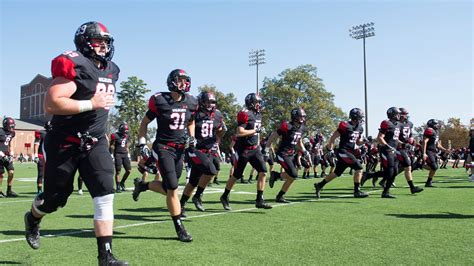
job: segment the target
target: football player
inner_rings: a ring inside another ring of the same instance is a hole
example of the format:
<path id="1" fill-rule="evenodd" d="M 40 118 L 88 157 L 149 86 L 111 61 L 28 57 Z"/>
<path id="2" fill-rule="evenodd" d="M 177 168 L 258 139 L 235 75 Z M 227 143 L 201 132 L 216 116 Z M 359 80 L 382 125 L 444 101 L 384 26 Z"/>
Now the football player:
<path id="1" fill-rule="evenodd" d="M 40 245 L 39 223 L 43 217 L 66 205 L 68 198 L 73 191 L 74 176 L 77 170 L 83 179 L 94 202 L 94 227 L 97 240 L 99 265 L 129 265 L 124 261 L 119 261 L 112 254 L 112 241 L 114 216 L 113 211 L 114 188 L 113 179 L 114 172 L 112 159 L 108 152 L 108 143 L 106 135 L 106 127 L 110 108 L 114 106 L 115 85 L 120 71 L 117 65 L 111 61 L 114 53 L 113 38 L 106 27 L 98 22 L 88 22 L 81 25 L 76 31 L 74 41 L 77 50 L 66 52 L 53 59 L 51 68 L 53 80 L 46 94 L 44 106 L 46 113 L 52 114 L 52 130 L 45 135 L 44 150 L 46 159 L 44 177 L 44 191 L 37 196 L 33 202 L 31 210 L 25 214 L 26 240 L 33 249 L 38 249 Z"/>
<path id="2" fill-rule="evenodd" d="M 13 179 L 14 175 L 14 169 L 13 162 L 14 160 L 11 148 L 11 143 L 15 135 L 15 123 L 14 119 L 10 117 L 3 118 L 3 128 L 0 128 L 0 198 L 9 197 L 15 197 L 19 196 L 12 190 Z M 6 168 L 8 174 L 7 185 L 7 191 L 6 195 L 2 192 L 3 174 Z"/>
<path id="3" fill-rule="evenodd" d="M 350 120 L 340 122 L 338 127 L 334 132 L 328 142 L 326 147 L 329 151 L 328 154 L 334 154 L 333 147 L 334 149 L 334 143 L 337 138 L 340 138 L 339 148 L 336 153 L 337 159 L 335 170 L 327 176 L 320 182 L 314 184 L 316 191 L 316 197 L 320 199 L 320 192 L 324 186 L 335 178 L 341 176 L 345 169 L 349 167 L 355 170 L 353 178 L 354 182 L 354 192 L 353 194 L 355 198 L 364 198 L 368 196 L 367 193 L 360 191 L 360 185 L 362 173 L 362 166 L 359 159 L 355 156 L 361 153 L 356 150 L 358 146 L 364 143 L 362 135 L 363 131 L 362 124 L 364 117 L 362 110 L 358 108 L 354 108 L 350 110 L 349 115 Z"/>
<path id="4" fill-rule="evenodd" d="M 399 136 L 400 143 L 398 145 L 396 154 L 400 165 L 404 170 L 405 177 L 408 184 L 410 188 L 410 192 L 413 194 L 423 191 L 423 189 L 413 185 L 412 168 L 412 161 L 409 154 L 414 141 L 412 137 L 412 133 L 413 123 L 409 121 L 408 114 L 408 110 L 405 108 L 399 108 L 400 114 L 401 133 Z M 402 172 L 402 169 L 398 170 Z"/>
<path id="5" fill-rule="evenodd" d="M 298 175 L 296 167 L 294 163 L 294 159 L 296 152 L 296 146 L 301 151 L 308 162 L 311 160 L 311 156 L 308 150 L 304 146 L 302 140 L 302 136 L 305 130 L 305 126 L 306 114 L 303 108 L 295 108 L 291 110 L 291 122 L 283 121 L 278 129 L 271 134 L 264 150 L 264 156 L 268 156 L 271 145 L 279 136 L 281 139 L 276 155 L 277 162 L 281 165 L 284 170 L 281 174 L 272 170 L 269 181 L 270 188 L 273 188 L 275 181 L 282 177 L 285 181 L 281 189 L 276 197 L 276 202 L 283 203 L 290 203 L 290 201 L 286 200 L 284 196 Z"/>
<path id="6" fill-rule="evenodd" d="M 440 121 L 433 119 L 427 120 L 427 127 L 424 132 L 424 136 L 422 148 L 423 154 L 423 159 L 429 171 L 428 177 L 424 187 L 433 187 L 432 181 L 435 174 L 438 168 L 438 161 L 437 152 L 439 148 L 441 150 L 447 153 L 447 149 L 443 147 L 440 140 L 439 141 L 439 137 Z"/>
<path id="7" fill-rule="evenodd" d="M 43 184 L 43 176 L 44 166 L 45 160 L 44 162 L 43 147 L 44 139 L 46 135 L 47 132 L 51 130 L 51 121 L 47 121 L 44 126 L 44 130 L 36 130 L 35 132 L 34 151 L 33 159 L 37 164 L 37 194 L 41 193 L 42 192 Z"/>
<path id="8" fill-rule="evenodd" d="M 189 94 L 191 83 L 191 78 L 183 69 L 175 69 L 168 74 L 167 83 L 169 92 L 159 92 L 150 97 L 148 105 L 148 109 L 141 123 L 139 131 L 139 144 L 142 151 L 149 149 L 146 145 L 147 125 L 157 119 L 157 129 L 156 138 L 153 144 L 152 151 L 157 154 L 157 164 L 163 181 L 156 180 L 149 182 L 142 181 L 135 183 L 133 198 L 137 198 L 139 193 L 149 189 L 162 194 L 166 196 L 167 206 L 171 216 L 179 240 L 183 242 L 189 242 L 193 240 L 191 235 L 187 232 L 181 220 L 181 207 L 178 195 L 178 184 L 179 178 L 183 169 L 183 159 L 185 151 L 185 145 L 187 141 L 191 147 L 195 147 L 195 116 L 197 111 L 198 105 L 196 98 Z"/>
<path id="9" fill-rule="evenodd" d="M 259 95 L 255 93 L 249 93 L 245 99 L 245 108 L 237 114 L 237 127 L 236 134 L 237 138 L 236 145 L 236 152 L 238 156 L 237 162 L 234 171 L 233 175 L 227 182 L 224 193 L 221 195 L 220 200 L 225 210 L 231 210 L 229 203 L 229 195 L 236 181 L 243 177 L 244 170 L 248 162 L 255 168 L 258 174 L 257 183 L 257 188 L 256 207 L 258 208 L 271 209 L 271 205 L 267 204 L 263 197 L 267 169 L 259 144 L 259 135 L 265 133 L 265 129 L 262 125 L 262 116 L 260 112 L 261 111 L 262 101 Z"/>
<path id="10" fill-rule="evenodd" d="M 225 133 L 223 125 L 223 117 L 220 111 L 216 109 L 217 101 L 213 92 L 201 92 L 198 97 L 199 109 L 195 117 L 195 137 L 197 141 L 196 146 L 188 149 L 186 155 L 191 166 L 191 172 L 189 181 L 185 187 L 180 201 L 181 207 L 181 217 L 186 217 L 185 209 L 185 205 L 192 194 L 197 185 L 197 190 L 192 200 L 196 208 L 200 211 L 206 211 L 202 204 L 202 194 L 209 183 L 218 172 L 219 166 L 219 160 L 215 160 L 218 151 L 215 148 L 219 138 Z"/>
<path id="11" fill-rule="evenodd" d="M 131 164 L 129 154 L 129 137 L 128 133 L 129 129 L 128 124 L 123 122 L 119 125 L 118 132 L 111 134 L 109 150 L 111 154 L 114 159 L 115 165 L 115 173 L 116 189 L 116 193 L 121 193 L 119 192 L 125 191 L 125 183 L 127 179 L 131 172 Z M 121 180 L 120 179 L 120 174 L 122 165 L 124 166 L 125 172 Z"/>

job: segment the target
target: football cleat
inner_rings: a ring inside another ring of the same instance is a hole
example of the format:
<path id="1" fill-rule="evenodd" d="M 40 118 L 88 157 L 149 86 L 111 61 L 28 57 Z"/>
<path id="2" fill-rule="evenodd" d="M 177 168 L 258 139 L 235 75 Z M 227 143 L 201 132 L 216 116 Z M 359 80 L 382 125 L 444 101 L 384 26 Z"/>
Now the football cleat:
<path id="1" fill-rule="evenodd" d="M 364 198 L 369 196 L 370 195 L 366 193 L 361 191 L 356 191 L 358 192 L 354 192 L 354 198 Z"/>
<path id="2" fill-rule="evenodd" d="M 274 171 L 271 171 L 269 182 L 269 187 L 272 188 L 273 188 L 275 181 L 279 178 L 280 174 Z"/>
<path id="3" fill-rule="evenodd" d="M 0 193 L 0 198 L 5 198 L 6 196 L 1 190 Z"/>
<path id="4" fill-rule="evenodd" d="M 222 204 L 224 209 L 227 210 L 232 210 L 232 209 L 229 204 L 229 201 L 228 197 L 224 197 L 223 194 L 220 198 L 220 200 Z"/>
<path id="5" fill-rule="evenodd" d="M 139 196 L 141 192 L 140 188 L 139 186 L 142 181 L 140 178 L 135 178 L 134 181 L 134 189 L 132 195 L 132 197 L 134 201 L 138 201 L 139 200 Z"/>
<path id="6" fill-rule="evenodd" d="M 388 198 L 395 199 L 396 197 L 396 196 L 389 194 L 391 193 L 385 192 L 387 193 L 382 193 L 381 198 Z"/>
<path id="7" fill-rule="evenodd" d="M 286 200 L 284 196 L 280 196 L 282 197 L 277 197 L 276 200 L 276 202 L 281 203 L 291 203 L 291 201 Z"/>
<path id="8" fill-rule="evenodd" d="M 272 206 L 268 204 L 263 200 L 257 200 L 256 203 L 256 208 L 271 209 L 272 207 Z"/>
<path id="9" fill-rule="evenodd" d="M 423 191 L 425 189 L 423 189 L 419 187 L 415 186 L 416 187 L 411 188 L 410 191 L 412 194 L 418 193 Z"/>
<path id="10" fill-rule="evenodd" d="M 205 210 L 205 209 L 202 204 L 202 200 L 201 197 L 199 197 L 193 196 L 192 201 L 194 204 L 197 210 L 204 212 Z"/>
<path id="11" fill-rule="evenodd" d="M 99 266 L 125 266 L 130 264 L 126 261 L 121 261 L 115 258 L 112 253 L 107 252 L 105 256 L 99 256 L 98 258 L 98 262 Z"/>
<path id="12" fill-rule="evenodd" d="M 363 172 L 360 184 L 361 187 L 364 186 L 365 182 L 367 181 L 368 177 L 366 172 Z"/>
<path id="13" fill-rule="evenodd" d="M 83 190 L 81 189 L 79 189 L 77 193 L 79 194 L 77 195 L 83 195 Z"/>
<path id="14" fill-rule="evenodd" d="M 431 181 L 427 181 L 425 184 L 425 187 L 434 187 Z"/>
<path id="15" fill-rule="evenodd" d="M 40 245 L 40 239 L 39 222 L 36 223 L 30 222 L 29 216 L 32 215 L 30 211 L 29 211 L 24 214 L 25 231 L 25 237 L 27 242 L 30 246 L 31 248 L 35 249 L 39 249 Z"/>
<path id="16" fill-rule="evenodd" d="M 319 199 L 320 199 L 320 192 L 322 189 L 319 185 L 319 183 L 315 183 L 314 185 L 315 191 L 316 189 L 315 195 L 316 193 L 316 198 Z"/>
<path id="17" fill-rule="evenodd" d="M 19 197 L 18 196 L 18 194 L 13 191 L 7 191 L 6 197 L 13 198 Z"/>
<path id="18" fill-rule="evenodd" d="M 192 237 L 186 230 L 182 225 L 179 230 L 177 232 L 178 239 L 182 242 L 189 242 L 193 241 L 193 239 Z"/>

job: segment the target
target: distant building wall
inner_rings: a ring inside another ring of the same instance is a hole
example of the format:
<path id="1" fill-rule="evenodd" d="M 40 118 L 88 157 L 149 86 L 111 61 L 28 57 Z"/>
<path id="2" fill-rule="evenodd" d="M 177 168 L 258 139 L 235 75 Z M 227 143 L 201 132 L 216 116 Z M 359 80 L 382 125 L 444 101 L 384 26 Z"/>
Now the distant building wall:
<path id="1" fill-rule="evenodd" d="M 20 119 L 25 120 L 37 120 L 43 122 L 43 123 L 50 119 L 51 119 L 51 115 L 45 114 L 43 107 L 45 97 L 47 89 L 52 80 L 51 78 L 48 78 L 40 74 L 39 74 L 29 83 L 21 86 L 20 116 Z"/>

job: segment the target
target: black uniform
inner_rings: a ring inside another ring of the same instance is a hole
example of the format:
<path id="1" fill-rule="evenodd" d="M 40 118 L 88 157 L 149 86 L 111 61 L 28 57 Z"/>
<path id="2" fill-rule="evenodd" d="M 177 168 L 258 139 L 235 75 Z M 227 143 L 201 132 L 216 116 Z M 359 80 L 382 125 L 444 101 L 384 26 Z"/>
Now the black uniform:
<path id="1" fill-rule="evenodd" d="M 356 142 L 361 138 L 363 131 L 362 125 L 358 124 L 354 125 L 351 121 L 341 121 L 337 129 L 340 135 L 340 141 L 339 146 L 336 152 L 337 161 L 336 166 L 334 173 L 338 176 L 342 175 L 346 168 L 349 167 L 355 170 L 361 170 L 362 166 L 359 159 L 357 158 L 360 154 Z"/>
<path id="2" fill-rule="evenodd" d="M 265 162 L 260 148 L 258 144 L 259 140 L 259 134 L 254 134 L 250 136 L 241 137 L 237 137 L 235 148 L 238 156 L 237 163 L 234 172 L 233 176 L 237 179 L 243 178 L 243 173 L 248 161 L 258 173 L 264 172 L 265 174 L 267 171 Z M 237 123 L 238 127 L 242 127 L 247 130 L 256 129 L 261 127 L 261 114 L 250 110 L 245 108 L 238 113 L 237 118 Z"/>
<path id="3" fill-rule="evenodd" d="M 268 158 L 264 158 L 269 165 L 272 166 L 274 165 L 274 155 L 272 151 L 272 149 L 270 149 Z M 260 144 L 261 146 L 262 151 L 264 150 L 267 142 L 269 138 L 269 136 L 268 136 L 264 138 L 263 138 Z"/>
<path id="4" fill-rule="evenodd" d="M 219 110 L 215 110 L 214 112 L 200 111 L 196 113 L 195 122 L 195 137 L 197 141 L 196 148 L 193 150 L 188 151 L 187 155 L 192 166 L 189 181 L 195 188 L 198 184 L 200 176 L 204 174 L 213 176 L 217 174 L 219 168 L 220 168 L 218 160 L 214 160 L 216 157 L 217 134 L 218 130 L 222 128 L 223 122 L 223 116 Z"/>
<path id="5" fill-rule="evenodd" d="M 282 137 L 278 149 L 276 153 L 276 157 L 279 164 L 284 168 L 286 173 L 293 178 L 297 178 L 297 171 L 296 167 L 294 163 L 295 151 L 295 147 L 300 140 L 305 129 L 303 125 L 299 126 L 295 125 L 291 122 L 283 121 L 277 131 L 278 135 Z"/>
<path id="6" fill-rule="evenodd" d="M 113 175 L 114 171 L 112 159 L 108 151 L 108 144 L 105 135 L 109 109 L 98 109 L 71 115 L 54 115 L 51 120 L 52 130 L 46 134 L 44 148 L 46 160 L 44 177 L 45 181 L 44 202 L 38 209 L 46 213 L 54 212 L 57 208 L 65 205 L 69 196 L 73 190 L 74 176 L 77 169 L 92 197 L 103 196 L 114 193 L 113 184 Z M 55 58 L 51 66 L 53 78 L 61 77 L 73 81 L 78 88 L 71 98 L 77 100 L 90 100 L 98 92 L 114 93 L 120 70 L 112 61 L 108 62 L 104 69 L 99 69 L 94 62 L 77 52 L 67 52 Z M 77 133 L 83 135 L 82 141 Z"/>
<path id="7" fill-rule="evenodd" d="M 9 150 L 10 152 L 10 144 L 12 140 L 15 136 L 15 131 L 6 131 L 5 129 L 1 128 L 0 129 L 0 151 L 4 153 L 4 157 L 0 157 L 0 174 L 4 174 L 4 168 L 6 168 L 8 172 L 9 171 L 14 170 L 13 163 L 14 162 L 6 160 L 10 155 Z"/>
<path id="8" fill-rule="evenodd" d="M 411 166 L 412 162 L 412 160 L 410 156 L 410 144 L 408 144 L 409 140 L 412 136 L 412 131 L 413 125 L 410 121 L 406 121 L 401 123 L 401 133 L 399 136 L 399 140 L 403 143 L 399 145 L 398 144 L 397 157 L 397 158 L 403 168 Z"/>
<path id="9" fill-rule="evenodd" d="M 131 164 L 130 159 L 128 155 L 128 151 L 127 146 L 129 140 L 129 136 L 126 134 L 122 134 L 118 132 L 111 134 L 110 142 L 111 143 L 109 144 L 114 146 L 114 152 L 113 157 L 114 155 L 115 166 L 116 172 L 120 172 L 121 170 L 122 165 L 124 166 L 125 170 L 130 171 L 131 169 Z"/>
<path id="10" fill-rule="evenodd" d="M 43 180 L 43 172 L 45 160 L 43 153 L 44 141 L 47 131 L 45 130 L 36 130 L 35 133 L 35 142 L 38 146 L 38 154 L 37 169 L 38 173 L 37 178 L 37 182 L 39 182 Z"/>
<path id="11" fill-rule="evenodd" d="M 393 150 L 397 147 L 399 141 L 401 125 L 398 121 L 383 120 L 381 124 L 379 131 L 384 135 L 384 139 L 389 146 L 383 146 L 380 148 L 381 158 L 381 162 L 383 166 L 384 172 L 384 178 L 387 182 L 384 188 L 388 191 L 394 181 L 395 177 L 398 173 L 398 163 L 396 160 L 396 154 Z"/>
<path id="12" fill-rule="evenodd" d="M 169 189 L 173 190 L 178 188 L 178 180 L 181 174 L 183 167 L 183 163 L 184 149 L 186 141 L 185 131 L 189 122 L 193 121 L 196 113 L 198 104 L 196 98 L 188 94 L 183 95 L 181 101 L 175 102 L 172 97 L 170 92 L 163 92 L 154 94 L 149 100 L 146 116 L 151 120 L 157 119 L 157 131 L 156 138 L 153 144 L 153 150 L 158 156 L 158 162 L 157 164 L 159 171 L 163 178 L 163 185 L 164 189 Z"/>
<path id="13" fill-rule="evenodd" d="M 429 139 L 426 145 L 427 145 L 426 149 L 426 153 L 428 157 L 426 161 L 426 164 L 433 170 L 437 170 L 438 168 L 438 162 L 437 149 L 439 138 L 439 132 L 436 130 L 432 128 L 428 127 L 424 132 L 424 138 L 428 138 Z"/>

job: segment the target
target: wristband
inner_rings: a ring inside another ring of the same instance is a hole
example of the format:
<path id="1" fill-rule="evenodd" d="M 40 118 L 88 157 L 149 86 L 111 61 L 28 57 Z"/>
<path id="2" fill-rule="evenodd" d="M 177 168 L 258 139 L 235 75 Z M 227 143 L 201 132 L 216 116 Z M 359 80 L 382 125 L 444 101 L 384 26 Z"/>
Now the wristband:
<path id="1" fill-rule="evenodd" d="M 80 100 L 79 102 L 78 100 L 79 106 L 79 113 L 80 113 L 93 110 L 92 100 Z"/>
<path id="2" fill-rule="evenodd" d="M 144 137 L 140 137 L 139 140 L 139 145 L 146 145 L 146 138 Z"/>

